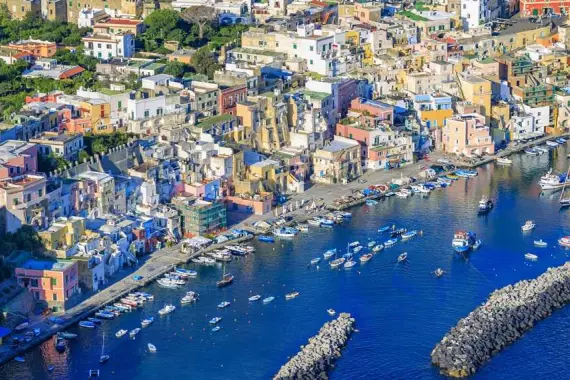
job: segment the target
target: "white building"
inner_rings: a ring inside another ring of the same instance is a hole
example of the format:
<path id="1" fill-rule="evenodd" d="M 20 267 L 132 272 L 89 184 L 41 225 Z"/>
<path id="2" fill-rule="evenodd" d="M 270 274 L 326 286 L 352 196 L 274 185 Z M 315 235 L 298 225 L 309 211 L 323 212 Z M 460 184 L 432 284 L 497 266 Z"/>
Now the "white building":
<path id="1" fill-rule="evenodd" d="M 100 34 L 83 37 L 82 41 L 84 42 L 85 54 L 104 60 L 116 57 L 125 57 L 127 58 L 133 56 L 134 52 L 134 36 L 130 33 L 124 33 L 120 34 Z"/>
<path id="2" fill-rule="evenodd" d="M 100 9 L 83 8 L 79 13 L 77 22 L 79 28 L 92 28 L 96 23 L 108 18 L 110 17 L 104 10 Z"/>
<path id="3" fill-rule="evenodd" d="M 128 118 L 127 109 L 127 104 L 130 97 L 129 92 L 124 85 L 118 84 L 111 84 L 109 89 L 102 89 L 98 91 L 94 91 L 87 89 L 80 88 L 77 92 L 77 95 L 89 99 L 100 99 L 110 104 L 111 115 L 110 113 L 111 124 L 121 127 L 126 124 Z"/>
<path id="4" fill-rule="evenodd" d="M 166 108 L 166 96 L 162 95 L 154 97 L 148 97 L 146 93 L 140 93 L 141 97 L 137 97 L 136 94 L 131 94 L 127 104 L 127 109 L 129 120 L 142 120 L 164 115 Z"/>
<path id="5" fill-rule="evenodd" d="M 463 22 L 463 29 L 467 30 L 480 27 L 485 23 L 497 18 L 500 12 L 500 8 L 497 0 L 461 0 L 461 18 Z"/>
<path id="6" fill-rule="evenodd" d="M 511 141 L 517 141 L 532 138 L 542 137 L 545 133 L 545 127 L 537 125 L 535 118 L 531 113 L 526 115 L 516 115 L 511 118 L 508 123 L 508 128 L 510 132 L 510 137 Z"/>
<path id="7" fill-rule="evenodd" d="M 533 116 L 535 124 L 535 130 L 542 130 L 543 135 L 546 127 L 552 125 L 550 118 L 550 106 L 532 107 L 523 103 L 522 107 L 525 113 L 529 115 Z"/>

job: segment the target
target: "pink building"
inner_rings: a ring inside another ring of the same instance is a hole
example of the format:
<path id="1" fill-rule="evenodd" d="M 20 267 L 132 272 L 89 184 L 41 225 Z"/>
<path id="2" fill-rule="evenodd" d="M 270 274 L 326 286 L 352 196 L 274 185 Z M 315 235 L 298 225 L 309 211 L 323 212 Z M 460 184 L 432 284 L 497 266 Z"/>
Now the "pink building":
<path id="1" fill-rule="evenodd" d="M 361 98 L 356 98 L 351 101 L 350 106 L 349 112 L 358 113 L 363 122 L 373 121 L 377 123 L 381 122 L 389 124 L 393 124 L 393 107 L 374 100 L 368 100 Z"/>
<path id="2" fill-rule="evenodd" d="M 446 120 L 446 124 L 442 130 L 442 150 L 447 153 L 452 153 L 469 157 L 475 155 L 494 154 L 494 144 L 491 137 L 489 127 L 485 125 L 485 116 L 474 113 L 470 114 L 457 115 Z"/>
<path id="3" fill-rule="evenodd" d="M 36 301 L 44 301 L 56 312 L 62 311 L 69 307 L 68 301 L 76 294 L 80 292 L 78 281 L 78 263 L 70 260 L 46 260 L 30 259 L 20 267 L 15 269 L 15 276 L 19 285 L 24 287 L 30 291 Z"/>
<path id="4" fill-rule="evenodd" d="M 24 224 L 28 224 L 40 229 L 47 227 L 47 217 L 48 203 L 46 195 L 46 181 L 45 177 L 31 174 L 27 174 L 7 180 L 0 181 L 0 208 L 5 207 L 5 220 L 6 232 L 14 232 Z"/>
<path id="5" fill-rule="evenodd" d="M 36 144 L 18 140 L 7 140 L 7 141 L 0 143 L 0 180 L 25 174 L 37 172 L 37 161 L 38 149 Z"/>

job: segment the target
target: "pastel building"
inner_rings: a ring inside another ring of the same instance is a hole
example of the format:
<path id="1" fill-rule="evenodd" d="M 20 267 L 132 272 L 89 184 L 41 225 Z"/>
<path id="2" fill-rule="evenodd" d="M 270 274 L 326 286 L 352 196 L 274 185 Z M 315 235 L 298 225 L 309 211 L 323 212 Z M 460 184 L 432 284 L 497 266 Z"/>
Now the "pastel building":
<path id="1" fill-rule="evenodd" d="M 454 116 L 453 118 L 447 119 L 446 124 L 443 128 L 442 133 L 442 150 L 447 153 L 452 153 L 469 157 L 476 155 L 489 154 L 494 154 L 494 144 L 491 136 L 489 127 L 485 123 L 485 117 L 479 114 L 464 114 Z"/>
<path id="2" fill-rule="evenodd" d="M 47 210 L 48 204 L 46 196 L 46 181 L 45 177 L 31 174 L 26 174 L 14 178 L 8 181 L 0 182 L 0 208 L 5 207 L 5 220 L 6 232 L 14 232 L 24 224 L 31 225 L 39 229 L 46 227 L 47 221 Z"/>
<path id="3" fill-rule="evenodd" d="M 85 219 L 81 217 L 71 217 L 69 218 L 61 218 L 57 220 L 46 230 L 39 232 L 41 238 L 45 248 L 50 252 L 54 253 L 57 258 L 67 259 L 77 253 L 77 247 L 75 246 L 85 234 Z"/>
<path id="4" fill-rule="evenodd" d="M 362 173 L 360 145 L 357 141 L 338 136 L 334 136 L 334 140 L 321 149 L 316 150 L 313 156 L 313 161 L 314 173 L 311 178 L 314 182 L 327 184 L 338 183 L 346 183 L 359 177 Z"/>
<path id="5" fill-rule="evenodd" d="M 447 119 L 453 116 L 452 100 L 451 96 L 435 93 L 433 94 L 423 94 L 415 96 L 413 105 L 422 125 L 428 129 L 432 137 L 436 149 L 440 149 L 441 145 L 441 131 L 446 122 Z"/>
<path id="6" fill-rule="evenodd" d="M 78 280 L 78 267 L 76 262 L 69 260 L 46 260 L 30 259 L 20 267 L 15 269 L 15 276 L 18 284 L 26 289 L 33 294 L 34 300 L 39 301 L 45 301 L 52 310 L 56 312 L 63 311 L 70 306 L 69 302 L 72 297 L 80 292 Z"/>
<path id="7" fill-rule="evenodd" d="M 29 173 L 35 173 L 37 170 L 37 148 L 36 144 L 18 140 L 8 140 L 0 143 L 0 180 Z"/>

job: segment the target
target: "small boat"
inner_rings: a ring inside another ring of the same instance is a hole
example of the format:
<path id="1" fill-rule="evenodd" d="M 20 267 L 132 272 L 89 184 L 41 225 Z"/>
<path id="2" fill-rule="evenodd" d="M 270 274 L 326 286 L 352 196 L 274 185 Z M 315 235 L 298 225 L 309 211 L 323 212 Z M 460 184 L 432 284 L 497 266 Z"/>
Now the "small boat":
<path id="1" fill-rule="evenodd" d="M 101 324 L 102 322 L 102 320 L 97 318 L 92 317 L 88 317 L 87 320 L 96 324 Z"/>
<path id="2" fill-rule="evenodd" d="M 384 249 L 384 246 L 381 244 L 377 245 L 372 248 L 372 251 L 376 253 L 377 252 L 379 252 Z"/>
<path id="3" fill-rule="evenodd" d="M 25 359 L 23 358 L 24 357 L 18 356 L 14 358 L 15 361 L 20 363 L 24 363 L 25 361 Z"/>
<path id="4" fill-rule="evenodd" d="M 221 302 L 221 303 L 217 305 L 217 309 L 218 308 L 222 309 L 227 307 L 230 306 L 231 303 L 228 301 L 225 301 Z"/>
<path id="5" fill-rule="evenodd" d="M 101 364 L 105 363 L 110 359 L 110 355 L 106 354 L 105 353 L 104 349 L 105 345 L 105 334 L 103 334 L 102 350 L 101 353 L 100 358 L 100 362 Z"/>
<path id="6" fill-rule="evenodd" d="M 151 343 L 148 343 L 147 347 L 148 347 L 149 352 L 154 353 L 158 352 L 157 351 L 156 347 Z"/>
<path id="7" fill-rule="evenodd" d="M 141 328 L 136 328 L 132 330 L 129 333 L 130 338 L 135 338 L 137 334 L 141 331 Z"/>
<path id="8" fill-rule="evenodd" d="M 359 259 L 361 263 L 364 263 L 369 261 L 373 256 L 372 254 L 364 254 L 366 255 L 362 255 Z"/>
<path id="9" fill-rule="evenodd" d="M 175 267 L 174 270 L 176 273 L 186 275 L 190 277 L 196 277 L 198 273 L 197 272 L 197 271 L 180 268 Z"/>
<path id="10" fill-rule="evenodd" d="M 328 309 L 327 312 L 330 316 L 332 316 L 336 315 L 336 311 L 333 309 Z"/>
<path id="11" fill-rule="evenodd" d="M 223 270 L 223 274 L 222 279 L 216 282 L 217 287 L 219 287 L 219 288 L 227 286 L 233 283 L 234 277 L 234 276 L 228 273 L 225 273 L 225 265 L 224 263 Z"/>
<path id="12" fill-rule="evenodd" d="M 159 315 L 166 315 L 172 313 L 176 308 L 174 305 L 170 304 L 166 304 L 163 308 L 158 311 Z"/>
<path id="13" fill-rule="evenodd" d="M 91 379 L 95 379 L 99 378 L 100 374 L 100 372 L 101 371 L 97 370 L 90 369 L 88 373 L 88 378 Z"/>
<path id="14" fill-rule="evenodd" d="M 480 239 L 477 239 L 473 244 L 472 249 L 475 250 L 476 250 L 481 246 L 482 242 Z"/>
<path id="15" fill-rule="evenodd" d="M 319 257 L 311 259 L 310 263 L 312 264 L 310 265 L 314 265 L 320 262 L 322 260 L 320 259 L 322 258 Z"/>
<path id="16" fill-rule="evenodd" d="M 397 244 L 398 240 L 397 238 L 387 240 L 384 244 L 384 247 L 389 248 L 387 247 L 391 247 Z"/>
<path id="17" fill-rule="evenodd" d="M 460 231 L 456 231 L 453 238 L 452 243 L 452 248 L 458 253 L 464 253 L 472 249 L 476 241 L 476 235 L 472 232 Z"/>
<path id="18" fill-rule="evenodd" d="M 561 246 L 570 248 L 570 236 L 564 236 L 558 240 L 558 244 Z"/>
<path id="19" fill-rule="evenodd" d="M 95 328 L 95 323 L 94 323 L 90 321 L 80 321 L 78 325 L 81 327 L 86 328 L 92 329 Z"/>
<path id="20" fill-rule="evenodd" d="M 350 259 L 344 263 L 344 267 L 345 269 L 349 269 L 353 267 L 357 264 L 357 262 L 351 259 Z"/>
<path id="21" fill-rule="evenodd" d="M 391 191 L 384 194 L 385 197 L 390 197 L 395 196 L 395 193 Z"/>
<path id="22" fill-rule="evenodd" d="M 124 329 L 119 330 L 115 335 L 118 338 L 120 338 L 126 334 L 127 334 L 128 331 Z"/>
<path id="23" fill-rule="evenodd" d="M 538 156 L 539 154 L 539 152 L 533 148 L 527 148 L 523 151 L 528 155 L 534 156 Z"/>
<path id="24" fill-rule="evenodd" d="M 352 242 L 347 245 L 351 248 L 355 248 L 354 247 L 360 246 L 360 245 L 359 241 L 354 241 Z"/>
<path id="25" fill-rule="evenodd" d="M 79 335 L 67 332 L 59 332 L 58 331 L 57 336 L 62 338 L 65 339 L 73 339 L 77 337 Z"/>
<path id="26" fill-rule="evenodd" d="M 273 236 L 265 235 L 260 235 L 258 238 L 259 241 L 261 242 L 274 243 L 275 241 L 274 237 Z"/>
<path id="27" fill-rule="evenodd" d="M 58 336 L 56 336 L 55 341 L 55 347 L 56 351 L 60 353 L 64 353 L 66 350 L 66 348 L 65 339 L 62 338 Z"/>
<path id="28" fill-rule="evenodd" d="M 356 246 L 358 247 L 354 247 L 353 252 L 356 253 L 360 252 L 363 248 L 362 246 Z"/>
<path id="29" fill-rule="evenodd" d="M 271 302 L 276 298 L 272 296 L 269 297 L 265 298 L 264 298 L 262 302 L 264 303 L 262 304 L 267 304 Z"/>
<path id="30" fill-rule="evenodd" d="M 295 292 L 289 293 L 285 295 L 286 300 L 290 300 L 296 298 L 300 293 L 296 291 Z"/>
<path id="31" fill-rule="evenodd" d="M 513 163 L 512 160 L 506 157 L 500 157 L 496 159 L 496 162 L 501 165 L 511 165 Z"/>
<path id="32" fill-rule="evenodd" d="M 406 232 L 401 235 L 402 239 L 405 240 L 410 239 L 416 236 L 417 235 L 417 231 L 413 230 L 411 231 Z"/>
<path id="33" fill-rule="evenodd" d="M 564 137 L 560 137 L 556 139 L 556 142 L 560 143 L 558 144 L 562 144 L 566 143 L 567 139 L 563 138 Z"/>
<path id="34" fill-rule="evenodd" d="M 368 248 L 373 248 L 376 244 L 376 242 L 374 241 L 370 241 L 368 244 Z"/>
<path id="35" fill-rule="evenodd" d="M 522 231 L 527 232 L 525 231 L 530 231 L 536 227 L 536 225 L 533 221 L 529 220 L 521 227 Z"/>
<path id="36" fill-rule="evenodd" d="M 534 254 L 530 253 L 527 253 L 524 255 L 525 259 L 532 261 L 536 261 L 538 258 L 538 256 Z"/>
<path id="37" fill-rule="evenodd" d="M 493 207 L 494 206 L 492 201 L 486 197 L 483 197 L 479 202 L 478 211 L 481 212 L 481 213 L 490 211 Z"/>
<path id="38" fill-rule="evenodd" d="M 209 322 L 209 324 L 215 325 L 215 324 L 219 323 L 222 319 L 221 317 L 216 317 L 212 318 Z"/>
<path id="39" fill-rule="evenodd" d="M 296 236 L 296 230 L 294 230 L 286 227 L 284 228 L 275 229 L 272 234 L 276 237 L 285 238 L 292 238 Z"/>
<path id="40" fill-rule="evenodd" d="M 255 295 L 248 298 L 249 303 L 250 302 L 254 302 L 257 301 L 261 299 L 261 295 Z"/>
<path id="41" fill-rule="evenodd" d="M 220 326 L 216 326 L 211 329 L 212 332 L 216 332 L 220 330 L 221 328 Z"/>
<path id="42" fill-rule="evenodd" d="M 168 278 L 161 278 L 157 280 L 157 283 L 161 286 L 167 288 L 176 288 L 180 286 L 181 284 L 176 281 L 173 280 Z"/>
<path id="43" fill-rule="evenodd" d="M 144 329 L 144 327 L 148 327 L 154 321 L 154 317 L 151 316 L 151 317 L 146 318 L 142 320 L 141 325 Z"/>
<path id="44" fill-rule="evenodd" d="M 343 264 L 346 260 L 344 257 L 342 257 L 334 260 L 329 263 L 332 269 L 338 267 Z"/>
<path id="45" fill-rule="evenodd" d="M 560 145 L 555 141 L 546 141 L 546 145 L 550 147 L 557 147 Z"/>
<path id="46" fill-rule="evenodd" d="M 408 256 L 406 252 L 403 253 L 399 255 L 397 260 L 399 264 L 400 263 L 406 261 Z"/>
<path id="47" fill-rule="evenodd" d="M 336 249 L 332 249 L 327 251 L 323 254 L 324 259 L 327 260 L 336 254 L 337 250 Z"/>
<path id="48" fill-rule="evenodd" d="M 396 192 L 395 193 L 396 196 L 400 198 L 406 198 L 410 196 L 410 193 L 409 193 L 402 191 L 403 190 L 405 189 L 403 189 L 401 190 Z"/>
<path id="49" fill-rule="evenodd" d="M 546 242 L 541 239 L 539 240 L 535 240 L 534 242 L 534 246 L 543 248 L 548 246 L 547 242 Z"/>
<path id="50" fill-rule="evenodd" d="M 27 322 L 24 322 L 18 325 L 13 329 L 16 331 L 21 331 L 25 329 L 29 326 L 29 322 L 25 321 Z"/>
<path id="51" fill-rule="evenodd" d="M 335 222 L 332 220 L 326 219 L 322 219 L 321 222 L 320 226 L 323 227 L 329 227 L 329 228 L 334 226 Z"/>
<path id="52" fill-rule="evenodd" d="M 396 229 L 390 232 L 391 237 L 394 238 L 402 235 L 408 231 L 404 228 L 398 228 L 400 229 Z"/>
<path id="53" fill-rule="evenodd" d="M 47 371 L 50 372 L 54 372 L 52 371 L 56 368 L 55 367 L 54 365 L 50 365 L 47 367 Z"/>
<path id="54" fill-rule="evenodd" d="M 370 206 L 377 205 L 378 203 L 379 202 L 373 199 L 367 199 L 365 203 Z"/>
<path id="55" fill-rule="evenodd" d="M 443 269 L 439 268 L 434 271 L 434 276 L 435 274 L 436 278 L 438 278 L 442 277 L 445 273 L 445 271 Z"/>
<path id="56" fill-rule="evenodd" d="M 395 226 L 382 226 L 384 227 L 380 227 L 378 230 L 379 233 L 383 233 L 388 231 L 395 228 L 393 227 Z"/>
<path id="57" fill-rule="evenodd" d="M 181 300 L 181 304 L 186 304 L 196 302 L 198 299 L 198 294 L 192 291 L 188 291 L 185 295 Z"/>

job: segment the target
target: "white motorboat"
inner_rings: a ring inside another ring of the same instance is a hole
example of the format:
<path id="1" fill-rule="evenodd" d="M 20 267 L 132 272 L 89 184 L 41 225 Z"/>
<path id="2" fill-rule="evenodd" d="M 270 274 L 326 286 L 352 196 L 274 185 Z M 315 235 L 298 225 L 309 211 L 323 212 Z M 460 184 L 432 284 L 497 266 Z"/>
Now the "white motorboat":
<path id="1" fill-rule="evenodd" d="M 536 225 L 533 221 L 529 220 L 521 227 L 522 231 L 529 231 L 535 228 L 536 226 Z"/>
<path id="2" fill-rule="evenodd" d="M 329 259 L 336 254 L 337 250 L 336 249 L 332 249 L 327 251 L 323 254 L 324 259 L 327 260 Z"/>
<path id="3" fill-rule="evenodd" d="M 532 261 L 536 261 L 538 258 L 538 256 L 534 254 L 530 253 L 527 253 L 523 256 L 525 256 L 525 259 Z"/>
<path id="4" fill-rule="evenodd" d="M 263 304 L 267 304 L 271 302 L 276 298 L 272 296 L 264 298 L 262 302 Z"/>
<path id="5" fill-rule="evenodd" d="M 376 242 L 374 241 L 370 241 L 368 244 L 368 248 L 373 248 L 376 244 Z"/>
<path id="6" fill-rule="evenodd" d="M 435 274 L 436 278 L 438 278 L 442 277 L 445 273 L 445 271 L 443 269 L 439 268 L 434 271 L 434 276 Z"/>
<path id="7" fill-rule="evenodd" d="M 329 265 L 332 267 L 330 268 L 334 268 L 338 267 L 343 264 L 346 260 L 344 257 L 340 257 L 342 258 L 338 258 L 330 262 Z"/>
<path id="8" fill-rule="evenodd" d="M 280 228 L 273 231 L 273 235 L 277 237 L 284 238 L 292 238 L 296 236 L 296 231 L 295 233 L 292 229 L 286 228 Z"/>
<path id="9" fill-rule="evenodd" d="M 286 294 L 285 298 L 287 299 L 285 300 L 290 300 L 296 298 L 300 293 L 296 291 L 291 293 Z"/>
<path id="10" fill-rule="evenodd" d="M 416 230 L 411 230 L 413 231 L 408 231 L 402 234 L 401 237 L 404 240 L 408 240 L 413 238 L 418 235 Z"/>
<path id="11" fill-rule="evenodd" d="M 211 329 L 212 332 L 216 332 L 220 330 L 221 328 L 220 326 L 216 326 Z"/>
<path id="12" fill-rule="evenodd" d="M 399 255 L 397 260 L 399 264 L 400 263 L 406 261 L 408 256 L 406 252 L 403 253 Z"/>
<path id="13" fill-rule="evenodd" d="M 254 302 L 257 301 L 261 299 L 261 295 L 255 295 L 248 298 L 249 303 L 250 302 Z"/>
<path id="14" fill-rule="evenodd" d="M 541 239 L 539 240 L 535 240 L 534 242 L 534 246 L 542 248 L 544 248 L 548 246 L 547 242 L 546 242 Z"/>
<path id="15" fill-rule="evenodd" d="M 381 244 L 377 245 L 372 248 L 372 251 L 376 253 L 382 251 L 384 248 L 385 247 Z"/>
<path id="16" fill-rule="evenodd" d="M 175 306 L 171 304 L 167 304 L 161 309 L 160 309 L 158 313 L 162 316 L 165 315 L 172 313 L 176 308 Z"/>
<path id="17" fill-rule="evenodd" d="M 135 338 L 137 334 L 141 331 L 141 328 L 136 328 L 132 330 L 129 333 L 130 338 Z"/>
<path id="18" fill-rule="evenodd" d="M 231 303 L 228 301 L 224 301 L 217 305 L 218 308 L 222 309 L 227 307 L 230 306 Z"/>
<path id="19" fill-rule="evenodd" d="M 546 141 L 546 145 L 550 147 L 558 147 L 559 145 L 560 144 L 554 141 Z"/>
<path id="20" fill-rule="evenodd" d="M 411 194 L 407 192 L 402 191 L 407 189 L 401 189 L 400 191 L 396 191 L 395 194 L 397 197 L 402 198 L 406 198 L 410 196 Z"/>
<path id="21" fill-rule="evenodd" d="M 361 263 L 365 263 L 369 261 L 373 256 L 372 254 L 366 254 L 362 255 L 359 259 Z"/>
<path id="22" fill-rule="evenodd" d="M 124 329 L 122 329 L 118 331 L 115 335 L 117 338 L 121 338 L 123 336 L 128 333 L 128 331 Z"/>
<path id="23" fill-rule="evenodd" d="M 336 315 L 336 311 L 333 309 L 328 309 L 327 312 L 330 316 L 332 316 Z"/>
<path id="24" fill-rule="evenodd" d="M 358 247 L 354 247 L 353 252 L 356 253 L 360 252 L 363 248 L 362 246 L 356 246 Z"/>
<path id="25" fill-rule="evenodd" d="M 350 259 L 344 263 L 344 267 L 345 269 L 349 269 L 353 267 L 357 264 L 356 261 L 355 261 L 351 259 Z"/>
<path id="26" fill-rule="evenodd" d="M 527 148 L 523 151 L 528 155 L 533 156 L 538 156 L 540 153 L 536 150 L 533 148 Z"/>
<path id="27" fill-rule="evenodd" d="M 426 194 L 427 193 L 431 193 L 431 189 L 427 187 L 424 185 L 419 185 L 419 192 L 422 193 Z"/>
<path id="28" fill-rule="evenodd" d="M 151 316 L 151 317 L 146 318 L 142 320 L 141 325 L 144 329 L 144 327 L 148 327 L 154 321 L 154 317 Z"/>
<path id="29" fill-rule="evenodd" d="M 176 288 L 180 286 L 181 285 L 178 281 L 168 278 L 161 278 L 157 280 L 157 283 L 161 286 L 167 288 Z"/>
<path id="30" fill-rule="evenodd" d="M 360 244 L 359 241 L 354 241 L 350 243 L 347 245 L 351 248 L 357 247 L 361 245 Z"/>
<path id="31" fill-rule="evenodd" d="M 158 352 L 157 351 L 156 346 L 155 347 L 152 343 L 148 343 L 147 347 L 148 347 L 149 352 L 154 353 Z"/>
<path id="32" fill-rule="evenodd" d="M 506 157 L 500 157 L 496 159 L 496 162 L 501 165 L 512 165 L 513 161 L 510 159 Z"/>
<path id="33" fill-rule="evenodd" d="M 310 265 L 314 265 L 320 262 L 322 260 L 320 259 L 322 258 L 319 257 L 311 259 L 310 263 L 312 264 Z"/>
<path id="34" fill-rule="evenodd" d="M 215 325 L 215 324 L 219 323 L 222 319 L 221 317 L 216 317 L 212 318 L 209 322 L 209 324 Z"/>
<path id="35" fill-rule="evenodd" d="M 559 189 L 564 187 L 566 180 L 567 182 L 566 176 L 562 175 L 554 174 L 551 168 L 544 176 L 542 176 L 538 183 L 542 190 L 554 190 Z"/>
<path id="36" fill-rule="evenodd" d="M 185 295 L 181 300 L 181 303 L 184 304 L 192 303 L 197 301 L 198 297 L 197 293 L 196 293 L 192 291 L 188 291 Z"/>

